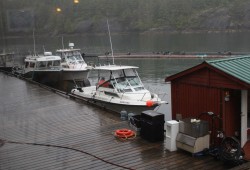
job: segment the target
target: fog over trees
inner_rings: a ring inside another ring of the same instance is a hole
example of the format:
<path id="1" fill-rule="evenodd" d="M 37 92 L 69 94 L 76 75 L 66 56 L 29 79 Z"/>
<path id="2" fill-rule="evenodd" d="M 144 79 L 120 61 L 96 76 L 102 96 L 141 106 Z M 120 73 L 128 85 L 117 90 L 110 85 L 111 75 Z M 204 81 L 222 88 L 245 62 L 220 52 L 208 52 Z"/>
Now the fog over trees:
<path id="1" fill-rule="evenodd" d="M 0 0 L 1 19 L 0 28 L 7 36 L 13 36 L 30 34 L 30 30 L 35 29 L 37 34 L 48 34 L 54 36 L 61 34 L 71 34 L 102 33 L 107 31 L 106 24 L 108 18 L 113 33 L 134 32 L 144 33 L 153 32 L 182 32 L 186 33 L 191 32 L 211 32 L 224 31 L 222 32 L 246 31 L 250 30 L 250 0 L 79 0 L 79 3 L 74 3 L 74 0 Z M 60 12 L 55 10 L 60 7 Z"/>

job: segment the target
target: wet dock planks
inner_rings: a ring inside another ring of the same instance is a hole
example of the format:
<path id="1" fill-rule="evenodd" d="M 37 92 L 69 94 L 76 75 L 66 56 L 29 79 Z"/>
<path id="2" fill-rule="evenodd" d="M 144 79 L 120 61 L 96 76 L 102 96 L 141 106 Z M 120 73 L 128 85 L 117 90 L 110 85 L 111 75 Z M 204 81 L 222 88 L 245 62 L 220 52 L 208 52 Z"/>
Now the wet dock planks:
<path id="1" fill-rule="evenodd" d="M 0 166 L 0 170 L 10 169 L 13 170 L 38 170 L 51 169 L 56 170 L 65 169 L 69 170 L 76 169 L 151 169 L 227 169 L 223 163 L 215 160 L 210 156 L 192 157 L 189 153 L 179 150 L 175 152 L 170 152 L 166 150 L 164 142 L 158 142 L 152 143 L 138 137 L 128 141 L 120 141 L 115 138 L 112 133 L 115 129 L 122 128 L 129 128 L 127 122 L 120 121 L 119 115 L 102 110 L 79 101 L 70 99 L 66 96 L 58 94 L 26 81 L 0 73 Z"/>

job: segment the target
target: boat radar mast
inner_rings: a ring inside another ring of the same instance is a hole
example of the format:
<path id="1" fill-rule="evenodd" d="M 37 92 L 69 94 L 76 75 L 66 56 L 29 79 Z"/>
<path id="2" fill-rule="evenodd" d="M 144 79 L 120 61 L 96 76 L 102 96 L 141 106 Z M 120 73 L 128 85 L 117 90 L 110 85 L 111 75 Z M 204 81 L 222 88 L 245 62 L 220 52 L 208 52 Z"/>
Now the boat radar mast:
<path id="1" fill-rule="evenodd" d="M 113 52 L 112 41 L 110 31 L 108 19 L 107 18 L 107 23 L 109 35 L 110 44 L 111 48 L 111 54 L 113 61 L 113 66 L 114 64 L 114 59 Z"/>

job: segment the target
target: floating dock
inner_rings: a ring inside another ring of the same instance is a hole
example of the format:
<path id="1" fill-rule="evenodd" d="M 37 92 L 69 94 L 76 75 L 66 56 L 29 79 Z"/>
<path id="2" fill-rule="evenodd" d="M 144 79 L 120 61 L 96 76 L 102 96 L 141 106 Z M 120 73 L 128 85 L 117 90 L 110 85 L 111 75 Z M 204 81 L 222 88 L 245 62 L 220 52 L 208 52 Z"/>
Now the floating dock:
<path id="1" fill-rule="evenodd" d="M 218 170 L 227 168 L 221 161 L 217 161 L 211 156 L 205 156 L 193 157 L 190 153 L 180 150 L 173 152 L 169 152 L 165 147 L 165 141 L 152 143 L 140 138 L 139 136 L 134 139 L 123 141 L 116 139 L 113 134 L 114 130 L 121 128 L 129 128 L 128 123 L 120 120 L 120 115 L 114 113 L 110 113 L 89 105 L 78 100 L 74 100 L 65 94 L 56 92 L 38 85 L 0 72 L 0 158 L 0 170 L 18 170 L 51 169 L 55 170 L 64 169 L 99 169 L 106 170 L 115 169 L 179 169 L 214 169 Z M 246 163 L 234 169 L 247 169 L 250 165 Z"/>

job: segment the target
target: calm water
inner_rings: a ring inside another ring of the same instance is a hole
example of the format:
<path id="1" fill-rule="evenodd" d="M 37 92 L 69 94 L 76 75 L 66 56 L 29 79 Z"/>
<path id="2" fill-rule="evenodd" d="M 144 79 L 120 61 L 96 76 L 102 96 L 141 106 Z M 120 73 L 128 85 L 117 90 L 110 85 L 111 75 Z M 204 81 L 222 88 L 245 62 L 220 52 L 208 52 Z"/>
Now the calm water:
<path id="1" fill-rule="evenodd" d="M 168 34 L 161 33 L 147 34 L 137 34 L 133 33 L 127 34 L 113 34 L 111 29 L 111 34 L 112 38 L 114 53 L 127 52 L 157 52 L 164 51 L 181 52 L 221 52 L 225 51 L 240 52 L 250 52 L 250 47 L 249 43 L 250 37 L 250 32 L 230 33 L 212 33 Z M 110 51 L 110 47 L 108 34 L 104 35 L 96 35 L 74 36 L 64 36 L 63 40 L 65 48 L 69 42 L 74 42 L 76 48 L 81 48 L 83 52 L 87 53 L 94 53 L 103 54 L 107 51 Z M 6 48 L 10 50 L 26 52 L 33 52 L 33 40 L 31 35 L 30 37 L 20 38 L 12 38 L 6 40 Z M 54 52 L 56 48 L 57 49 L 62 48 L 62 37 L 36 37 L 36 52 L 42 52 L 45 47 L 45 50 Z M 3 47 L 3 42 L 1 39 L 0 44 L 0 51 Z"/>

